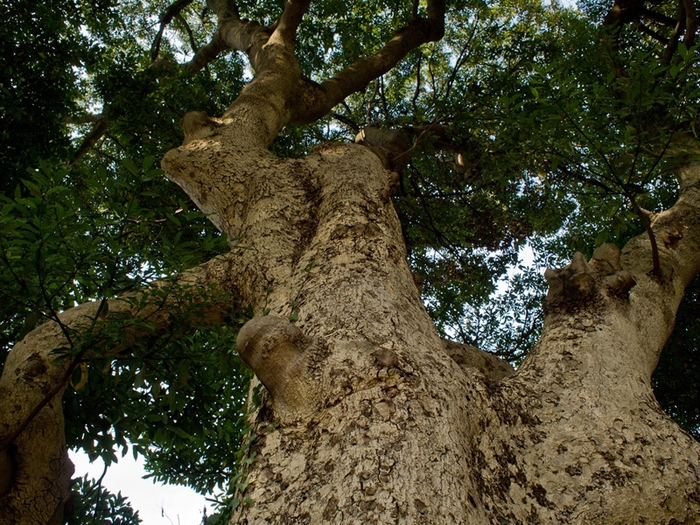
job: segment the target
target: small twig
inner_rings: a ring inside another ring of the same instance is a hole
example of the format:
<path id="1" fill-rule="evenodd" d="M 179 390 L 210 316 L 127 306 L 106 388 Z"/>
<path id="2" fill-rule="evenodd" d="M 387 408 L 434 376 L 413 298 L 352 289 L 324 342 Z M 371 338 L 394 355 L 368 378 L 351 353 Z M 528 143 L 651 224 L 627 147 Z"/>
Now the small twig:
<path id="1" fill-rule="evenodd" d="M 102 494 L 102 483 L 107 471 L 108 467 L 106 462 L 104 462 L 104 468 L 102 474 L 93 487 L 90 491 L 91 492 L 96 486 L 98 490 L 96 495 L 95 502 L 93 512 L 93 518 L 95 523 L 99 523 L 99 506 Z"/>
<path id="2" fill-rule="evenodd" d="M 349 118 L 344 116 L 337 113 L 331 113 L 331 117 L 341 122 L 346 125 L 354 131 L 352 132 L 358 133 L 360 130 L 360 126 Z"/>
<path id="3" fill-rule="evenodd" d="M 154 62 L 158 57 L 160 49 L 162 37 L 165 28 L 169 25 L 173 18 L 180 14 L 181 11 L 190 4 L 194 0 L 178 0 L 167 8 L 160 17 L 160 25 L 159 30 L 151 46 L 151 61 Z"/>

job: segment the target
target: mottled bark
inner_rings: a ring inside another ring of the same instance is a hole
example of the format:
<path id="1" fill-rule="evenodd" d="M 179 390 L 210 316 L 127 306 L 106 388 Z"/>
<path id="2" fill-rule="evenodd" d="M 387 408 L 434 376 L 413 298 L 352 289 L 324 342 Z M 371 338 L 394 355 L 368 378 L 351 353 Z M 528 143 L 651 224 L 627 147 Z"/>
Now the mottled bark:
<path id="1" fill-rule="evenodd" d="M 353 144 L 325 145 L 304 159 L 278 159 L 254 141 L 259 107 L 235 105 L 223 119 L 200 119 L 201 127 L 193 126 L 184 145 L 168 154 L 163 162 L 169 177 L 181 185 L 232 239 L 239 261 L 231 278 L 258 314 L 269 308 L 269 319 L 254 320 L 241 331 L 240 350 L 271 395 L 258 415 L 255 449 L 258 454 L 247 473 L 250 484 L 245 495 L 253 502 L 234 518 L 240 523 L 499 523 L 663 523 L 694 523 L 700 512 L 700 447 L 661 412 L 651 392 L 650 377 L 671 327 L 683 289 L 700 268 L 697 182 L 700 172 L 695 164 L 682 171 L 684 192 L 676 207 L 655 217 L 652 225 L 660 246 L 661 277 L 653 276 L 649 236 L 636 237 L 621 253 L 614 246 L 601 246 L 590 263 L 578 254 L 568 268 L 547 273 L 552 288 L 546 304 L 546 323 L 542 341 L 516 373 L 495 375 L 490 364 L 473 358 L 471 365 L 441 341 L 425 311 L 406 263 L 400 226 L 390 201 L 390 174 L 372 152 Z"/>
<path id="2" fill-rule="evenodd" d="M 214 40 L 195 57 L 195 68 L 225 48 L 239 49 L 248 55 L 257 75 L 220 119 L 193 112 L 184 118 L 185 143 L 162 159 L 168 177 L 177 183 L 232 241 L 227 265 L 213 264 L 203 280 L 234 291 L 258 315 L 240 331 L 239 351 L 269 392 L 255 419 L 254 460 L 247 471 L 249 504 L 241 507 L 233 522 L 253 524 L 272 523 L 568 524 L 695 523 L 700 512 L 700 447 L 660 410 L 650 388 L 650 377 L 673 322 L 685 286 L 700 270 L 700 165 L 690 163 L 680 173 L 683 193 L 675 207 L 655 217 L 651 224 L 659 249 L 659 271 L 654 273 L 648 235 L 635 238 L 620 253 L 611 245 L 598 249 L 590 262 L 578 253 L 567 268 L 549 271 L 545 326 L 540 343 L 515 373 L 477 351 L 441 341 L 425 309 L 408 267 L 400 224 L 390 199 L 392 174 L 373 151 L 356 144 L 329 144 L 300 159 L 278 159 L 266 149 L 283 125 L 312 120 L 400 60 L 412 47 L 441 36 L 444 1 L 429 1 L 427 19 L 416 18 L 375 55 L 362 59 L 320 86 L 302 78 L 294 57 L 294 29 L 309 2 L 289 0 L 279 24 L 274 29 L 241 20 L 225 0 L 209 1 L 220 21 Z M 16 432 L 26 413 L 65 377 L 66 367 L 50 357 L 65 335 L 53 324 L 46 324 L 28 335 L 12 352 L 0 384 L 2 396 L 14 396 L 9 413 L 0 412 L 0 433 L 6 442 L 0 464 L 12 474 L 0 476 L 0 522 L 42 524 L 59 515 L 70 469 L 65 456 L 59 398 L 52 398 L 23 432 Z M 94 304 L 64 313 L 63 323 L 69 326 L 98 313 Z"/>

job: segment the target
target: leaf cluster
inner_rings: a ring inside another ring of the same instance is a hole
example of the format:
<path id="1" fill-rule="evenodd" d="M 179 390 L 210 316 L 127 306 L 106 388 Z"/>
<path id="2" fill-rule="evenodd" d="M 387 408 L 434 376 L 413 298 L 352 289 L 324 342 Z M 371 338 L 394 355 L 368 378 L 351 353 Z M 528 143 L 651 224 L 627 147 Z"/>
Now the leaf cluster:
<path id="1" fill-rule="evenodd" d="M 126 499 L 120 493 L 114 494 L 105 489 L 101 485 L 101 480 L 96 480 L 83 476 L 72 480 L 73 497 L 69 504 L 70 508 L 64 513 L 67 517 L 66 525 L 82 525 L 88 523 L 99 525 L 137 525 L 142 523 L 137 511 L 133 510 Z"/>

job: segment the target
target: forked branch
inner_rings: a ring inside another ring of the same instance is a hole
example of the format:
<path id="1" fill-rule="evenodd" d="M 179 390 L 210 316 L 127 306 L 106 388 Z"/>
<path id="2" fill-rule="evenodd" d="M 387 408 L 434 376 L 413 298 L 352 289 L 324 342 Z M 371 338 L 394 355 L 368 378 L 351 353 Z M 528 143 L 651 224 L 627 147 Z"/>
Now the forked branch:
<path id="1" fill-rule="evenodd" d="M 427 7 L 427 18 L 416 17 L 406 26 L 398 31 L 384 47 L 375 53 L 358 59 L 332 78 L 322 83 L 323 96 L 317 109 L 317 113 L 324 116 L 333 107 L 351 94 L 363 90 L 373 80 L 380 77 L 389 71 L 412 50 L 423 44 L 442 39 L 444 32 L 445 0 L 429 0 Z M 316 116 L 308 122 L 320 117 Z"/>
<path id="2" fill-rule="evenodd" d="M 190 4 L 192 3 L 192 0 L 177 0 L 176 2 L 170 5 L 160 17 L 160 27 L 151 47 L 151 62 L 155 61 L 158 57 L 160 49 L 163 33 L 165 29 L 176 16 L 180 15 L 181 11 Z"/>

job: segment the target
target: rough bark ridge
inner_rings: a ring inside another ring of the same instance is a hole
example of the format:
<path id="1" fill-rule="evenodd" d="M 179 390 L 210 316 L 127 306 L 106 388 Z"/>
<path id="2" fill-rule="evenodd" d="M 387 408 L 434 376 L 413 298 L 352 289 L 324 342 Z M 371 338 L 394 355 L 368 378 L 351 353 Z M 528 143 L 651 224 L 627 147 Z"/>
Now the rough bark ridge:
<path id="1" fill-rule="evenodd" d="M 589 263 L 578 253 L 569 267 L 547 272 L 551 288 L 546 306 L 548 314 L 542 342 L 516 373 L 496 383 L 475 368 L 455 366 L 425 313 L 405 261 L 399 224 L 389 199 L 389 175 L 375 155 L 355 145 L 329 145 L 300 160 L 276 159 L 261 146 L 250 146 L 255 135 L 255 108 L 236 104 L 223 119 L 209 119 L 163 161 L 167 171 L 232 238 L 239 260 L 232 277 L 246 302 L 271 311 L 269 316 L 251 321 L 239 334 L 239 350 L 272 395 L 258 417 L 258 438 L 246 496 L 254 502 L 237 517 L 240 523 L 493 523 L 500 519 L 512 523 L 694 523 L 700 510 L 700 447 L 661 412 L 651 393 L 650 376 L 668 334 L 684 287 L 699 269 L 698 165 L 683 170 L 683 195 L 676 206 L 653 220 L 656 237 L 674 239 L 662 249 L 663 278 L 650 277 L 651 261 L 648 237 L 635 238 L 623 251 L 607 244 L 599 249 Z"/>
<path id="2" fill-rule="evenodd" d="M 612 246 L 601 247 L 590 262 L 578 254 L 567 268 L 546 273 L 551 288 L 543 339 L 515 374 L 471 350 L 443 343 L 425 311 L 407 265 L 399 221 L 390 202 L 390 174 L 373 152 L 356 144 L 329 144 L 302 159 L 279 159 L 267 151 L 270 141 L 285 124 L 312 120 L 374 76 L 392 67 L 412 46 L 441 37 L 444 2 L 428 2 L 427 19 L 417 18 L 383 49 L 320 85 L 304 80 L 294 59 L 294 33 L 309 2 L 287 0 L 284 14 L 274 30 L 241 20 L 223 0 L 210 2 L 221 22 L 214 40 L 195 58 L 193 68 L 227 47 L 247 52 L 257 76 L 220 119 L 193 112 L 184 119 L 185 143 L 163 158 L 164 169 L 231 240 L 231 254 L 192 272 L 195 283 L 216 283 L 267 316 L 254 319 L 241 330 L 237 347 L 270 394 L 257 416 L 256 457 L 247 473 L 250 484 L 245 495 L 253 501 L 234 518 L 237 523 L 419 523 L 423 524 L 564 523 L 570 524 L 695 523 L 700 512 L 700 447 L 661 412 L 651 393 L 650 379 L 685 286 L 700 270 L 700 164 L 690 164 L 681 172 L 682 194 L 678 204 L 655 218 L 652 225 L 661 249 L 661 276 L 650 276 L 651 258 L 648 236 L 636 237 L 621 253 Z M 67 372 L 49 356 L 65 337 L 57 325 L 45 324 L 15 347 L 0 384 L 3 396 L 12 395 L 20 382 L 10 415 L 0 413 L 0 433 L 4 441 L 0 465 L 11 465 L 0 478 L 0 523 L 58 523 L 69 469 L 61 434 L 60 390 L 20 432 L 26 406 L 36 406 Z M 82 318 L 97 319 L 97 306 L 91 305 L 64 313 L 63 325 L 72 326 Z M 33 459 L 37 446 L 49 455 Z"/>

